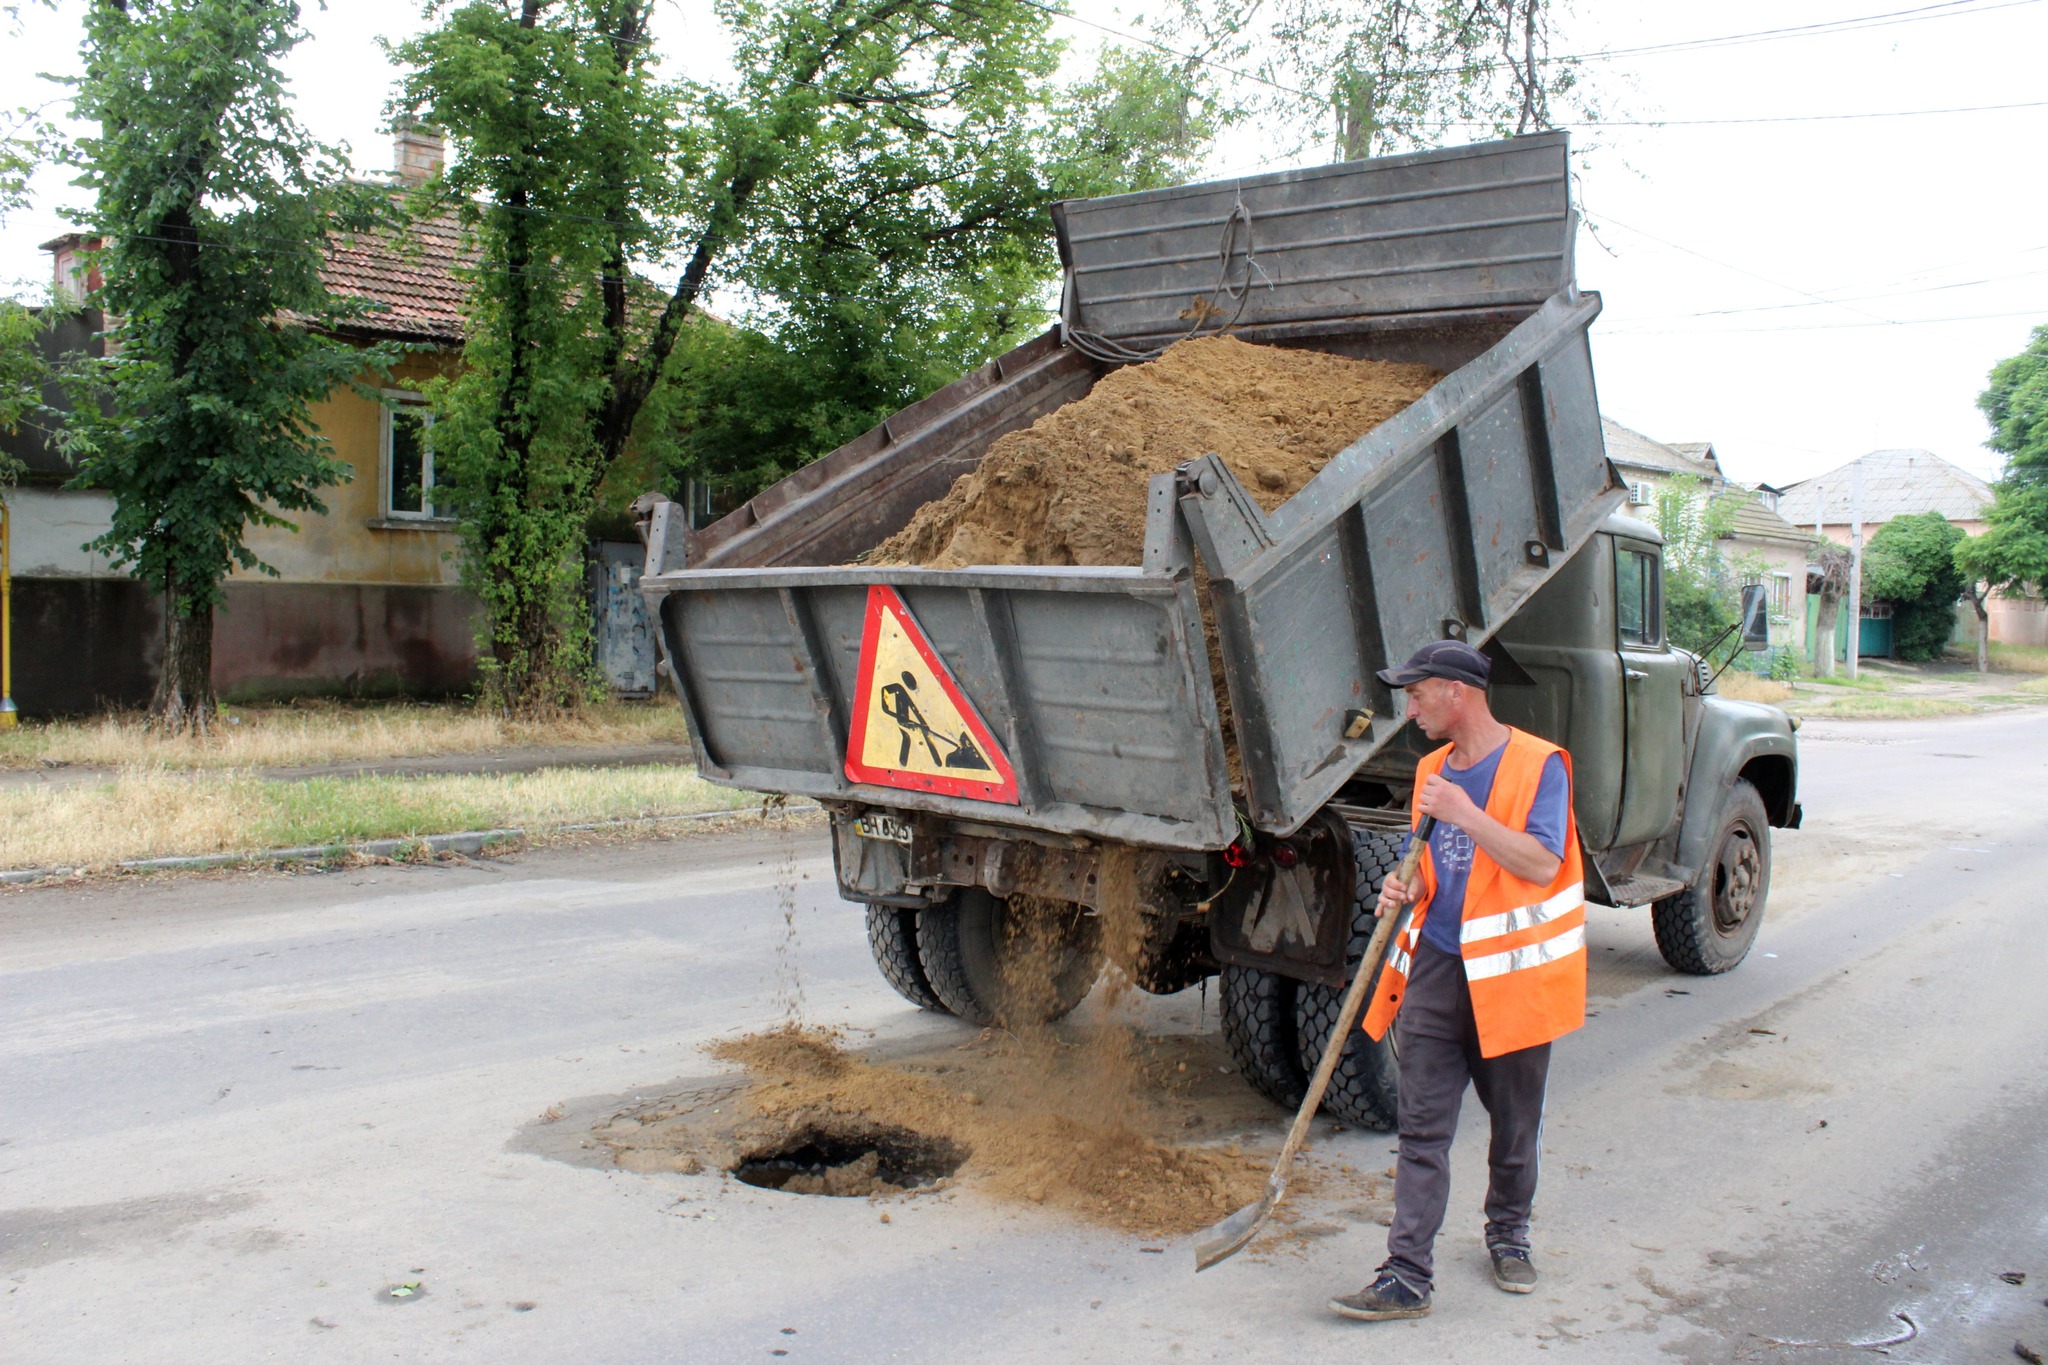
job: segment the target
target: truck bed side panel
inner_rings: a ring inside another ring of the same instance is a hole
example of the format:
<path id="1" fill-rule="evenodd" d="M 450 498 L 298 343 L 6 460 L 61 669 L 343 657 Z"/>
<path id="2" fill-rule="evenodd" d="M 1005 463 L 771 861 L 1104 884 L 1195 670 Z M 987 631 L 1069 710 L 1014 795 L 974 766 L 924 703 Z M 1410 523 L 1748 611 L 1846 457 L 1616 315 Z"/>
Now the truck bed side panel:
<path id="1" fill-rule="evenodd" d="M 706 774 L 743 786 L 999 821 L 1059 833 L 1089 833 L 1166 847 L 1212 848 L 1228 842 L 1230 802 L 1199 614 L 1190 579 L 1130 571 L 843 569 L 685 572 L 667 577 L 660 618 Z M 868 584 L 892 584 L 962 690 L 1000 741 L 1018 776 L 1020 804 L 1011 806 L 850 782 L 844 764 L 850 717 L 870 699 L 855 695 Z"/>
<path id="2" fill-rule="evenodd" d="M 1565 294 L 1554 299 L 1510 337 L 1334 459 L 1305 490 L 1268 519 L 1261 516 L 1218 460 L 1204 460 L 1197 485 L 1183 499 L 1217 595 L 1218 622 L 1254 824 L 1277 833 L 1298 829 L 1403 722 L 1397 697 L 1372 675 L 1430 640 L 1452 634 L 1477 645 L 1492 635 L 1593 533 L 1621 498 L 1600 439 L 1585 332 L 1598 300 Z M 1346 737 L 1355 710 L 1373 713 L 1366 734 Z"/>

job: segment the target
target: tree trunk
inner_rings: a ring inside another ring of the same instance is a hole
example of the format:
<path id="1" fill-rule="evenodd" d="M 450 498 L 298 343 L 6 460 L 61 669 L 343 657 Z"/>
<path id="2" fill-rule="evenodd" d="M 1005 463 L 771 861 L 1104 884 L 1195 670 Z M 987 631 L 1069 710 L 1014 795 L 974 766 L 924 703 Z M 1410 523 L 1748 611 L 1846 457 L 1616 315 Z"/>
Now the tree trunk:
<path id="1" fill-rule="evenodd" d="M 150 708 L 153 722 L 169 732 L 207 733 L 218 709 L 211 678 L 214 617 L 211 607 L 189 615 L 179 610 L 179 597 L 174 593 L 165 594 L 165 648 L 162 669 Z"/>
<path id="2" fill-rule="evenodd" d="M 1973 595 L 1971 600 L 1977 616 L 1979 625 L 1979 635 L 1977 645 L 1977 672 L 1988 673 L 1988 633 L 1989 629 L 1988 612 L 1984 596 Z"/>
<path id="3" fill-rule="evenodd" d="M 1815 633 L 1815 672 L 1818 677 L 1833 677 L 1835 672 L 1835 633 L 1839 610 L 1839 599 L 1823 592 L 1816 616 Z"/>

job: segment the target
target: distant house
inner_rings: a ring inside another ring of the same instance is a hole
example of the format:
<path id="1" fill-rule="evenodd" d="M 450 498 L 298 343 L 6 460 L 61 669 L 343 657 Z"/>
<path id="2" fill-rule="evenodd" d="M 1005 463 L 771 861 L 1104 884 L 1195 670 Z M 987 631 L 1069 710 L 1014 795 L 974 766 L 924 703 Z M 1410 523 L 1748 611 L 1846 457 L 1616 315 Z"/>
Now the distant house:
<path id="1" fill-rule="evenodd" d="M 474 598 L 459 586 L 454 523 L 436 511 L 429 415 L 417 389 L 458 364 L 463 337 L 460 235 L 453 221 L 417 224 L 406 236 L 337 237 L 330 245 L 323 273 L 332 291 L 376 304 L 376 313 L 347 334 L 365 342 L 392 337 L 418 345 L 386 383 L 383 403 L 342 388 L 314 407 L 314 419 L 353 478 L 322 493 L 328 515 L 300 516 L 297 531 L 252 527 L 246 542 L 280 576 L 235 573 L 216 616 L 213 677 L 217 690 L 230 698 L 312 692 L 442 694 L 467 686 L 475 675 Z M 38 434 L 26 431 L 6 443 L 29 473 L 7 496 L 13 522 L 15 698 L 25 714 L 73 713 L 146 701 L 160 668 L 163 632 L 160 599 L 83 545 L 108 529 L 112 503 L 107 494 L 62 488 L 75 472 Z M 403 128 L 396 137 L 397 190 L 424 182 L 442 163 L 439 136 Z M 86 277 L 88 242 L 75 234 L 50 242 L 58 290 L 79 302 L 96 282 Z M 101 320 L 90 311 L 45 334 L 53 353 L 96 347 Z"/>
<path id="2" fill-rule="evenodd" d="M 1967 534 L 1981 534 L 1986 528 L 1985 514 L 1995 495 L 1986 481 L 1924 449 L 1877 450 L 1837 468 L 1783 489 L 1779 501 L 1781 514 L 1803 527 L 1817 527 L 1840 544 L 1850 544 L 1853 517 L 1860 515 L 1866 544 L 1879 526 L 1897 516 L 1935 511 Z M 1993 597 L 1987 605 L 1991 640 L 2003 643 L 2048 645 L 2048 611 L 2039 597 L 2009 599 Z M 1976 628 L 1974 610 L 1964 606 L 1959 609 L 1958 640 L 1974 640 Z M 1866 611 L 1888 611 L 1888 604 L 1867 604 Z M 1860 511 L 1856 505 L 1860 472 Z"/>
<path id="3" fill-rule="evenodd" d="M 1621 473 L 1629 491 L 1630 513 L 1654 520 L 1658 489 L 1679 475 L 1699 481 L 1701 493 L 1722 503 L 1730 519 L 1723 555 L 1749 581 L 1767 588 L 1773 644 L 1803 650 L 1807 628 L 1804 606 L 1807 559 L 1814 538 L 1787 520 L 1771 507 L 1776 490 L 1744 488 L 1727 480 L 1711 442 L 1662 443 L 1608 418 L 1601 419 L 1608 456 Z"/>

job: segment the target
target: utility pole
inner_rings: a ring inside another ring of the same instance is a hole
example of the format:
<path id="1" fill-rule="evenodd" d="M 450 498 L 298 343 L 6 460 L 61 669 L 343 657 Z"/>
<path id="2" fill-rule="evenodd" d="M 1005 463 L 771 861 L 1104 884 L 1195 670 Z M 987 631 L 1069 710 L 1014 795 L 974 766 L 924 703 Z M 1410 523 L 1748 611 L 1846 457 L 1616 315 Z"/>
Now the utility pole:
<path id="1" fill-rule="evenodd" d="M 8 507 L 4 499 L 0 499 L 0 730 L 15 728 L 18 719 L 17 709 L 11 695 L 11 524 Z"/>
<path id="2" fill-rule="evenodd" d="M 1821 603 L 1816 606 L 1809 645 L 1810 662 L 1816 676 L 1832 676 L 1833 642 L 1831 630 L 1824 632 L 1828 638 L 1823 639 L 1822 618 L 1826 600 L 1827 582 L 1823 574 Z M 1826 487 L 1824 482 L 1816 481 L 1815 537 L 1817 550 L 1825 540 L 1824 524 Z"/>
<path id="3" fill-rule="evenodd" d="M 1863 529 L 1861 513 L 1862 471 L 1860 461 L 1852 463 L 1850 511 L 1851 521 L 1851 562 L 1848 607 L 1849 618 L 1846 657 L 1846 677 L 1852 682 L 1857 680 L 1860 653 L 1861 589 L 1861 571 L 1863 544 Z"/>

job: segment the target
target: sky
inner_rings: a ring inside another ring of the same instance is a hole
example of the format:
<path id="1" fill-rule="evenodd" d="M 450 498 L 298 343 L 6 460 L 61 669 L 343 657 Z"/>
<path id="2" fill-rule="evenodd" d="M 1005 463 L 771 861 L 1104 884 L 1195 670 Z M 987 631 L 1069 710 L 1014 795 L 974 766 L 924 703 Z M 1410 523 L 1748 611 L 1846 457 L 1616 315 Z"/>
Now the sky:
<path id="1" fill-rule="evenodd" d="M 1601 403 L 1609 416 L 1660 441 L 1711 441 L 1731 479 L 1783 485 L 1822 473 L 1874 448 L 1921 447 L 1989 479 L 2000 469 L 1975 402 L 1994 363 L 2025 348 L 2031 327 L 2048 319 L 2048 87 L 2038 72 L 2048 41 L 2048 0 L 1726 0 L 1714 6 L 1647 5 L 1631 0 L 1580 0 L 1560 17 L 1557 52 L 1599 54 L 1582 68 L 1609 118 L 1661 125 L 1574 127 L 1573 141 L 1585 164 L 1575 194 L 1588 220 L 1577 245 L 1578 282 L 1604 297 L 1593 345 Z M 393 73 L 376 40 L 403 37 L 422 26 L 418 0 L 336 0 L 327 8 L 306 7 L 310 36 L 286 66 L 301 118 L 317 138 L 347 144 L 364 171 L 391 165 L 384 111 Z M 82 195 L 54 170 L 38 179 L 36 203 L 0 224 L 0 281 L 44 282 L 50 266 L 38 245 L 65 230 Z M 655 28 L 670 71 L 716 81 L 727 67 L 727 46 L 705 0 L 661 0 Z M 61 0 L 53 12 L 31 7 L 9 55 L 12 70 L 75 70 L 81 0 Z M 1200 178 L 1218 178 L 1328 159 L 1261 160 L 1273 130 L 1247 126 L 1225 136 Z M 1080 55 L 1133 20 L 1106 0 L 1069 0 L 1075 18 L 1054 21 Z M 1763 37 L 1764 31 L 1887 15 L 1859 28 Z M 49 86 L 6 95 L 6 102 L 62 98 Z M 1724 37 L 1734 40 L 1646 52 L 1629 50 Z"/>

